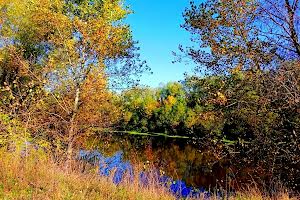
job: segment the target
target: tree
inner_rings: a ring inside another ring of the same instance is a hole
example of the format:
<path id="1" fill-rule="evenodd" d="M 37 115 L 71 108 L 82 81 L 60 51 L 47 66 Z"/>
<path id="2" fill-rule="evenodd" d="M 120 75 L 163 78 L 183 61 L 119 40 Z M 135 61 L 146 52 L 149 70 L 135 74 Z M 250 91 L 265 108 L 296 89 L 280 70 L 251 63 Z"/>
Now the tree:
<path id="1" fill-rule="evenodd" d="M 299 0 L 286 0 L 280 1 L 262 0 L 257 2 L 258 8 L 257 21 L 258 21 L 257 25 L 259 33 L 262 37 L 269 41 L 273 45 L 278 47 L 278 54 L 282 57 L 286 59 L 300 59 L 300 39 L 299 41 L 300 33 L 300 4 Z"/>
<path id="2" fill-rule="evenodd" d="M 15 116 L 28 109 L 34 103 L 33 99 L 35 99 L 41 91 L 43 86 L 43 60 L 49 47 L 43 42 L 46 38 L 45 33 L 39 30 L 37 30 L 38 28 L 31 19 L 34 12 L 33 7 L 28 7 L 24 2 L 14 1 L 3 1 L 0 2 L 1 13 L 0 11 L 0 50 L 0 81 L 1 109 L 5 112 Z"/>
<path id="3" fill-rule="evenodd" d="M 122 127 L 126 130 L 132 130 L 137 131 L 148 132 L 165 133 L 170 135 L 175 134 L 185 134 L 183 131 L 185 125 L 185 121 L 187 110 L 185 95 L 185 91 L 180 83 L 170 83 L 160 88 L 153 89 L 145 88 L 137 88 L 126 91 L 122 94 L 122 102 L 124 115 L 122 121 Z"/>
<path id="4" fill-rule="evenodd" d="M 227 1 L 209 0 L 199 5 L 191 1 L 191 7 L 186 9 L 184 16 L 185 23 L 181 26 L 192 34 L 192 40 L 195 44 L 195 46 L 185 48 L 180 45 L 180 49 L 183 55 L 179 56 L 179 60 L 185 57 L 191 58 L 198 66 L 198 71 L 203 69 L 215 72 L 230 72 L 230 70 L 251 70 L 255 71 L 277 67 L 281 61 L 287 60 L 300 59 L 299 44 L 299 38 L 300 34 L 299 25 L 300 4 L 298 0 L 273 1 L 269 0 L 241 0 L 237 1 L 233 0 Z"/>
<path id="5" fill-rule="evenodd" d="M 184 123 L 186 116 L 187 108 L 185 96 L 185 92 L 181 84 L 176 82 L 172 82 L 167 84 L 163 87 L 159 89 L 157 93 L 160 105 L 160 108 L 157 114 L 157 117 L 161 124 L 163 133 L 164 132 L 172 132 L 178 134 L 183 134 L 179 132 L 183 125 L 184 127 Z"/>
<path id="6" fill-rule="evenodd" d="M 293 189 L 298 188 L 297 183 L 299 180 L 299 154 L 295 152 L 299 151 L 299 122 L 300 118 L 299 105 L 300 84 L 299 73 L 299 62 L 293 63 L 286 63 L 277 70 L 253 74 L 249 72 L 237 72 L 233 73 L 229 76 L 223 75 L 200 78 L 198 77 L 188 77 L 185 83 L 188 99 L 188 105 L 195 114 L 191 125 L 198 128 L 202 126 L 202 134 L 195 131 L 193 136 L 198 138 L 197 143 L 200 149 L 206 144 L 212 147 L 212 151 L 216 151 L 221 146 L 222 152 L 217 157 L 224 161 L 229 162 L 228 167 L 234 171 L 235 181 L 246 182 L 249 177 L 245 175 L 245 171 L 250 174 L 253 179 L 262 184 L 279 181 Z M 207 139 L 201 141 L 201 134 Z"/>
<path id="7" fill-rule="evenodd" d="M 69 0 L 65 1 L 61 0 L 52 1 L 48 0 L 37 1 L 33 0 L 23 0 L 21 1 L 1 1 L 1 31 L 2 41 L 7 41 L 2 47 L 2 50 L 11 46 L 18 47 L 23 54 L 17 54 L 27 62 L 33 60 L 31 67 L 38 66 L 39 72 L 39 83 L 43 85 L 45 93 L 43 97 L 33 109 L 38 116 L 36 120 L 36 130 L 45 125 L 44 130 L 59 135 L 64 144 L 67 144 L 67 151 L 68 159 L 71 159 L 72 152 L 75 141 L 84 136 L 88 126 L 92 127 L 97 126 L 105 128 L 106 124 L 99 124 L 105 121 L 107 123 L 111 118 L 108 116 L 115 116 L 114 111 L 107 115 L 109 102 L 112 98 L 112 93 L 107 90 L 110 72 L 109 64 L 118 61 L 123 61 L 122 65 L 117 69 L 129 69 L 132 73 L 144 71 L 144 62 L 140 63 L 136 51 L 135 43 L 132 39 L 129 27 L 121 21 L 130 12 L 122 6 L 122 0 Z M 123 70 L 122 77 L 130 74 Z M 36 76 L 30 75 L 31 80 Z M 41 123 L 40 118 L 46 120 Z"/>
<path id="8" fill-rule="evenodd" d="M 145 132 L 154 131 L 153 127 L 155 127 L 154 113 L 155 113 L 159 106 L 156 96 L 156 91 L 152 89 L 148 88 L 142 88 L 136 87 L 138 88 L 134 88 L 127 90 L 123 91 L 120 97 L 121 101 L 120 102 L 122 109 L 123 115 L 120 122 L 121 126 L 120 127 L 124 130 L 128 131 L 132 131 Z"/>

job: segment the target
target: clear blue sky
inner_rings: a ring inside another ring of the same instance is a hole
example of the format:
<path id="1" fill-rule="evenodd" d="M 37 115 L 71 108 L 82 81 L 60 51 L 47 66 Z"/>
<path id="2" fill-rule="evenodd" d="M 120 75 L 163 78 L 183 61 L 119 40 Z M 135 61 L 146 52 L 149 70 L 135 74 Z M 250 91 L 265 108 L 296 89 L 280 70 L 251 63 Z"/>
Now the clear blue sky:
<path id="1" fill-rule="evenodd" d="M 130 24 L 133 34 L 134 39 L 139 41 L 139 45 L 141 48 L 141 58 L 147 61 L 148 65 L 152 68 L 153 75 L 147 74 L 143 75 L 140 83 L 153 87 L 157 87 L 161 83 L 166 83 L 170 81 L 184 80 L 183 72 L 192 72 L 193 66 L 191 65 L 187 65 L 183 63 L 178 63 L 172 64 L 172 61 L 176 58 L 172 55 L 172 51 L 178 51 L 178 45 L 181 44 L 186 45 L 190 44 L 189 40 L 190 36 L 189 33 L 180 27 L 183 22 L 182 14 L 185 8 L 189 6 L 189 0 L 126 0 L 126 4 L 130 6 L 130 9 L 134 11 L 134 13 L 128 16 L 126 22 Z"/>

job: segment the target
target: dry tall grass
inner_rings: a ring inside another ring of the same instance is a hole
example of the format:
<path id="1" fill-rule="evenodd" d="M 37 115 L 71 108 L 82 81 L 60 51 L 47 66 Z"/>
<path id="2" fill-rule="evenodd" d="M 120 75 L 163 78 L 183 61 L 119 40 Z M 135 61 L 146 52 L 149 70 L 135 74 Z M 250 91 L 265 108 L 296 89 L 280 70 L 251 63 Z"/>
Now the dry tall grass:
<path id="1" fill-rule="evenodd" d="M 230 198 L 230 199 L 235 200 L 299 200 L 299 197 L 290 197 L 290 195 L 286 192 L 279 192 L 275 194 L 275 195 L 271 197 L 264 194 L 260 191 L 256 189 L 254 189 L 247 191 L 243 191 L 242 193 L 238 193 L 234 198 Z"/>
<path id="2" fill-rule="evenodd" d="M 130 185 L 130 184 L 118 186 L 113 185 L 111 181 L 98 176 L 94 173 L 82 173 L 74 171 L 66 173 L 62 168 L 53 163 L 49 157 L 43 153 L 36 151 L 25 157 L 20 156 L 15 153 L 7 153 L 6 151 L 0 150 L 0 199 L 10 199 L 14 200 L 29 199 L 39 199 L 44 200 L 51 199 L 94 200 L 108 199 L 115 200 L 139 199 L 152 200 L 165 200 L 174 199 L 171 195 L 157 188 L 142 188 L 138 187 L 134 184 Z"/>
<path id="3" fill-rule="evenodd" d="M 154 185 L 147 188 L 141 188 L 137 179 L 132 183 L 127 183 L 117 186 L 112 183 L 109 179 L 97 176 L 93 171 L 82 173 L 80 167 L 67 173 L 64 168 L 56 164 L 43 151 L 33 151 L 27 156 L 22 156 L 21 153 L 9 152 L 0 149 L 0 199 L 9 200 L 25 200 L 29 199 L 38 200 L 46 200 L 51 199 L 58 200 L 62 199 L 67 200 L 108 200 L 168 200 L 175 199 L 170 193 Z M 288 194 L 284 192 L 279 194 L 274 197 L 267 197 L 257 189 L 247 189 L 249 190 L 238 194 L 234 197 L 227 198 L 230 200 L 295 200 L 298 198 L 290 198 Z M 212 200 L 218 199 L 215 196 Z"/>

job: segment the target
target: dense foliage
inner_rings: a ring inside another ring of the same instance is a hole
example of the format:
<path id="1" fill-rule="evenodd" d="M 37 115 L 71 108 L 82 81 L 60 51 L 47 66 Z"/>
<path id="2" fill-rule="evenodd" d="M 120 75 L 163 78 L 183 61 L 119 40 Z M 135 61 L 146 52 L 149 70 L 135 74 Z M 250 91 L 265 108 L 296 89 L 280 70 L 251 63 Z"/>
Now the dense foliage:
<path id="1" fill-rule="evenodd" d="M 299 91 L 300 72 L 298 63 L 290 63 L 276 71 L 271 71 L 254 74 L 246 72 L 237 72 L 229 76 L 213 76 L 204 78 L 192 77 L 187 77 L 186 81 L 181 84 L 177 83 L 171 83 L 162 88 L 155 89 L 139 88 L 124 92 L 123 96 L 124 114 L 120 127 L 124 130 L 133 130 L 144 132 L 164 133 L 168 135 L 180 134 L 190 138 L 187 142 L 196 146 L 202 150 L 210 149 L 218 154 L 217 161 L 222 162 L 228 162 L 229 167 L 234 171 L 234 176 L 236 180 L 244 178 L 246 171 L 258 181 L 272 181 L 277 178 L 287 182 L 295 188 L 299 180 L 299 139 L 298 134 L 300 130 Z M 186 139 L 181 142 L 186 144 Z"/>
<path id="2" fill-rule="evenodd" d="M 275 180 L 281 180 L 292 188 L 299 188 L 300 166 L 299 147 L 300 91 L 299 66 L 300 46 L 299 40 L 300 34 L 300 4 L 298 0 L 271 1 L 267 0 L 255 0 L 225 1 L 209 0 L 200 4 L 192 2 L 190 7 L 186 9 L 183 15 L 185 21 L 182 27 L 191 33 L 194 46 L 188 47 L 180 46 L 179 60 L 187 58 L 197 64 L 196 71 L 208 72 L 206 78 L 192 77 L 187 78 L 189 100 L 192 99 L 191 105 L 194 109 L 198 106 L 204 108 L 197 116 L 209 115 L 208 121 L 213 121 L 208 134 L 213 132 L 219 142 L 221 137 L 222 153 L 222 158 L 228 159 L 234 169 L 234 177 L 248 174 L 257 181 L 268 182 L 269 186 Z"/>
<path id="3" fill-rule="evenodd" d="M 76 143 L 80 143 L 80 139 L 91 134 L 90 127 L 109 128 L 119 114 L 118 108 L 114 104 L 114 94 L 108 90 L 108 80 L 117 78 L 113 75 L 118 74 L 120 81 L 129 76 L 128 82 L 133 83 L 132 78 L 136 78 L 146 68 L 145 63 L 140 61 L 136 52 L 137 48 L 132 38 L 129 26 L 122 21 L 130 12 L 122 4 L 120 0 L 92 0 L 69 1 L 59 0 L 51 1 L 47 0 L 39 1 L 24 0 L 20 1 L 9 1 L 1 0 L 0 5 L 0 50 L 0 110 L 13 118 L 17 118 L 25 124 L 26 129 L 31 130 L 32 137 L 45 139 L 56 149 L 67 150 L 69 159 L 71 158 L 73 147 Z M 110 63 L 119 63 L 117 69 Z"/>

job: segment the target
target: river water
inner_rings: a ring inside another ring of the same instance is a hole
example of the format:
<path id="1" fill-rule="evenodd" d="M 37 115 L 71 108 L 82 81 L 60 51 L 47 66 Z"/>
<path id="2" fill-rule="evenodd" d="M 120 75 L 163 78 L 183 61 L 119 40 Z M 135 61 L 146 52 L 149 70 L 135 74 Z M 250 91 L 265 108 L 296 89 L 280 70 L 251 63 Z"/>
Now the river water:
<path id="1" fill-rule="evenodd" d="M 208 150 L 194 144 L 190 144 L 187 139 L 181 138 L 171 138 L 160 136 L 133 135 L 125 133 L 104 133 L 99 137 L 90 138 L 88 142 L 87 141 L 89 148 L 97 148 L 102 153 L 108 156 L 112 155 L 116 152 L 121 150 L 124 154 L 124 158 L 134 164 L 141 166 L 147 170 L 147 168 L 153 168 L 160 169 L 161 173 L 164 173 L 175 180 L 182 180 L 186 182 L 188 186 L 210 188 L 224 188 L 231 185 L 230 180 L 228 175 L 231 173 L 224 160 L 220 159 L 218 154 L 214 151 Z"/>

